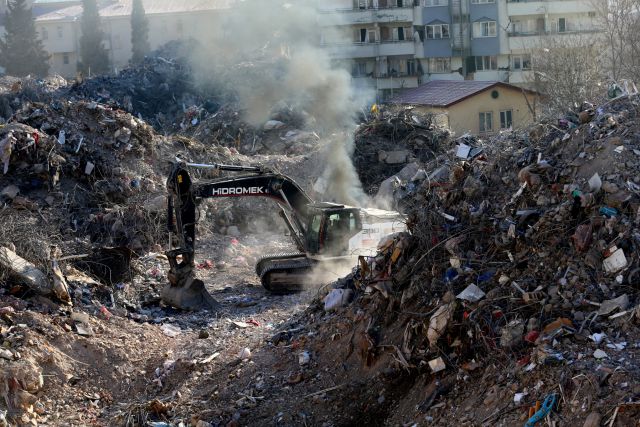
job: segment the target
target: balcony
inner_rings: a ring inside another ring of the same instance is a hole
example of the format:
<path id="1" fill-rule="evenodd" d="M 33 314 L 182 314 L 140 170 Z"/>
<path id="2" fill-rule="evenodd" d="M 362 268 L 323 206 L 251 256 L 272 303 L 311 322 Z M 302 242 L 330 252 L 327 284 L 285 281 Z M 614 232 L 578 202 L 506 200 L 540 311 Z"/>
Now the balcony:
<path id="1" fill-rule="evenodd" d="M 366 58 L 382 56 L 414 55 L 416 51 L 416 47 L 412 38 L 408 40 L 385 40 L 371 43 L 367 42 L 341 43 L 326 43 L 321 45 L 332 59 L 359 58 Z"/>
<path id="2" fill-rule="evenodd" d="M 379 45 L 379 56 L 409 55 L 414 55 L 416 50 L 416 46 L 413 40 L 411 38 L 410 40 L 394 41 L 381 41 Z"/>
<path id="3" fill-rule="evenodd" d="M 384 76 L 374 77 L 361 76 L 353 77 L 353 84 L 355 88 L 364 89 L 375 89 L 379 90 L 390 89 L 402 89 L 419 87 L 420 81 L 420 77 L 416 75 L 405 75 L 392 77 L 387 75 Z"/>
<path id="4" fill-rule="evenodd" d="M 368 8 L 364 9 L 356 8 L 328 10 L 318 10 L 318 21 L 320 26 L 357 25 L 355 24 L 378 23 L 401 22 L 413 22 L 414 14 L 414 9 L 412 5 L 408 7 Z"/>
<path id="5" fill-rule="evenodd" d="M 553 1 L 545 0 L 507 0 L 507 14 L 511 16 L 536 15 L 541 14 L 570 14 L 590 12 L 595 12 L 595 8 L 588 2 L 581 0 L 557 0 Z"/>
<path id="6" fill-rule="evenodd" d="M 377 89 L 380 90 L 389 89 L 393 89 L 414 88 L 419 86 L 419 77 L 415 76 L 405 75 L 406 76 L 390 77 L 381 77 L 377 78 Z"/>
<path id="7" fill-rule="evenodd" d="M 374 22 L 373 14 L 374 10 L 372 9 L 346 9 L 348 10 L 319 11 L 318 18 L 319 25 L 324 26 L 349 25 L 372 23 Z"/>
<path id="8" fill-rule="evenodd" d="M 414 9 L 411 5 L 411 7 L 393 8 L 380 9 L 375 10 L 374 15 L 375 22 L 383 23 L 392 22 L 413 22 L 414 18 Z"/>
<path id="9" fill-rule="evenodd" d="M 522 37 L 535 36 L 554 35 L 577 34 L 584 34 L 595 33 L 600 31 L 600 29 L 593 27 L 584 27 L 567 25 L 567 27 L 563 30 L 557 29 L 559 28 L 554 28 L 550 31 L 539 30 L 535 31 L 510 31 L 507 33 L 509 37 Z"/>
<path id="10" fill-rule="evenodd" d="M 323 44 L 322 46 L 330 57 L 334 59 L 359 58 L 370 58 L 379 56 L 379 43 L 332 43 L 330 44 Z"/>
<path id="11" fill-rule="evenodd" d="M 570 30 L 569 28 L 565 31 L 559 31 L 555 29 L 551 31 L 514 32 L 508 32 L 510 49 L 534 49 L 544 46 L 545 42 L 549 37 L 560 38 L 571 35 L 588 34 L 598 33 L 600 30 L 596 28 L 585 28 Z"/>

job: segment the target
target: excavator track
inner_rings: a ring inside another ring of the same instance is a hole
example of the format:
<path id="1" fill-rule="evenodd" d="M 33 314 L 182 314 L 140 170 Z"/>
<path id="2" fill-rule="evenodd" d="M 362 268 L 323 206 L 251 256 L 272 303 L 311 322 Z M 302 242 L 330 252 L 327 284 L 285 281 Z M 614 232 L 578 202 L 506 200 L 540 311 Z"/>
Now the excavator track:
<path id="1" fill-rule="evenodd" d="M 267 256 L 260 258 L 256 265 L 256 272 L 264 288 L 273 293 L 282 294 L 303 291 L 306 277 L 314 265 L 314 261 L 310 260 L 304 253 L 287 253 Z"/>

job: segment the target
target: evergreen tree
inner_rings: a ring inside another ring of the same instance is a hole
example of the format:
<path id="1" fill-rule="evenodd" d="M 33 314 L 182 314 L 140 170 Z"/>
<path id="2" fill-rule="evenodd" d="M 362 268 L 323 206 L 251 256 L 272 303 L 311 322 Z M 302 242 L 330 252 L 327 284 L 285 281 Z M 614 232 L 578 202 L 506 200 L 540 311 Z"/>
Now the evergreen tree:
<path id="1" fill-rule="evenodd" d="M 45 51 L 36 31 L 31 9 L 27 8 L 26 0 L 13 0 L 8 6 L 5 19 L 6 31 L 4 40 L 0 39 L 0 65 L 6 70 L 7 74 L 20 77 L 31 74 L 40 77 L 46 76 L 49 69 L 48 60 L 49 56 Z"/>
<path id="2" fill-rule="evenodd" d="M 148 20 L 146 16 L 144 6 L 142 0 L 133 0 L 131 20 L 131 26 L 132 30 L 131 34 L 132 50 L 132 63 L 138 63 L 142 61 L 145 55 L 149 52 L 150 48 L 148 37 L 149 27 Z"/>
<path id="3" fill-rule="evenodd" d="M 83 0 L 83 11 L 81 21 L 80 55 L 81 61 L 79 65 L 80 70 L 86 74 L 90 73 L 95 74 L 105 73 L 109 71 L 109 62 L 108 53 L 103 44 L 104 34 L 102 30 L 98 7 L 95 0 Z"/>

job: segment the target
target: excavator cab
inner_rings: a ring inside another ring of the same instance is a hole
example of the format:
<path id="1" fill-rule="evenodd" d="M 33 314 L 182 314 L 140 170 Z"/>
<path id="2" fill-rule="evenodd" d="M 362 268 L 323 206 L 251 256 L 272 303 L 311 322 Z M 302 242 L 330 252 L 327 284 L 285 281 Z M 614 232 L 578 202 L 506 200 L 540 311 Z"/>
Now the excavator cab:
<path id="1" fill-rule="evenodd" d="M 350 240 L 362 230 L 362 222 L 359 208 L 352 208 L 332 203 L 315 203 L 308 206 L 310 216 L 307 226 L 307 232 L 306 239 L 308 252 L 313 255 L 317 254 L 325 256 L 340 256 L 349 255 Z"/>

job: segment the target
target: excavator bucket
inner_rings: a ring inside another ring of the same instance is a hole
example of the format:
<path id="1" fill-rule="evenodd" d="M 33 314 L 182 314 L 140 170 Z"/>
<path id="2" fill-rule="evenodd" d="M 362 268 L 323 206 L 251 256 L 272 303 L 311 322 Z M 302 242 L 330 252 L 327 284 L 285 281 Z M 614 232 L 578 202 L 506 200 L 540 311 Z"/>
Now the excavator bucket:
<path id="1" fill-rule="evenodd" d="M 161 291 L 161 297 L 164 302 L 174 307 L 184 310 L 194 311 L 203 310 L 216 310 L 220 305 L 209 293 L 206 289 L 202 281 L 193 277 L 189 277 L 181 286 L 175 286 L 169 282 Z"/>
<path id="2" fill-rule="evenodd" d="M 194 311 L 201 310 L 216 310 L 221 306 L 209 293 L 206 289 L 203 282 L 195 277 L 193 270 L 193 258 L 191 253 L 180 250 L 173 250 L 166 253 L 170 265 L 170 269 L 168 275 L 169 283 L 161 290 L 161 297 L 164 302 L 174 307 L 184 310 Z M 182 263 L 177 260 L 178 256 L 182 256 Z"/>

